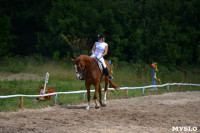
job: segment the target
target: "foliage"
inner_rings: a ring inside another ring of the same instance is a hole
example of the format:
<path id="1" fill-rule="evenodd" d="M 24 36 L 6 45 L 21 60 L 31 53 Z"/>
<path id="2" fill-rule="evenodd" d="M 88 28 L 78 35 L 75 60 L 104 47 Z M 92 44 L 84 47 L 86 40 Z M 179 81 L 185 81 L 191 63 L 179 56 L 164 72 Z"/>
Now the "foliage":
<path id="1" fill-rule="evenodd" d="M 1 10 L 0 12 L 0 26 L 1 24 L 0 31 L 0 56 L 3 56 L 7 54 L 11 49 L 12 47 L 13 49 L 13 41 L 15 37 L 10 33 L 11 29 L 11 24 L 10 17 L 6 16 L 8 15 L 2 14 Z"/>
<path id="2" fill-rule="evenodd" d="M 141 61 L 149 64 L 153 61 L 160 62 L 158 63 L 170 67 L 196 65 L 200 64 L 200 39 L 200 24 L 199 26 L 200 18 L 200 0 L 167 0 L 116 0 L 118 1 L 109 0 L 41 0 L 28 1 L 24 0 L 19 1 L 17 0 L 1 0 L 0 7 L 0 22 L 1 26 L 0 31 L 0 56 L 4 56 L 10 53 L 21 55 L 21 56 L 38 54 L 52 58 L 57 61 L 58 60 L 73 58 L 81 54 L 90 54 L 92 46 L 96 40 L 97 33 L 104 33 L 106 37 L 106 41 L 109 45 L 109 50 L 107 58 L 113 58 L 116 60 L 128 62 L 137 62 Z"/>

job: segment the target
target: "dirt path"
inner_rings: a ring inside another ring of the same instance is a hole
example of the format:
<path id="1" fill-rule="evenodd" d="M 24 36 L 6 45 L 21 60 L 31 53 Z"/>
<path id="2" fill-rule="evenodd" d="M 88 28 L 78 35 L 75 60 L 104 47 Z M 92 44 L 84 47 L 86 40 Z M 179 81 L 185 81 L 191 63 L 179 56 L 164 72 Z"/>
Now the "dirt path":
<path id="1" fill-rule="evenodd" d="M 54 133 L 75 133 L 80 132 L 91 133 L 95 132 L 106 133 L 130 133 L 134 132 L 139 133 L 168 133 L 172 131 L 172 126 L 189 126 L 194 127 L 195 125 L 198 129 L 198 132 L 200 132 L 200 92 L 179 92 L 175 93 L 169 93 L 161 95 L 147 96 L 135 98 L 126 99 L 112 100 L 107 101 L 108 106 L 103 108 L 97 109 L 94 108 L 94 103 L 92 103 L 92 108 L 88 111 L 84 110 L 87 105 L 85 104 L 77 106 L 66 106 L 68 105 L 49 107 L 44 109 L 32 110 L 24 110 L 17 112 L 0 112 L 0 132 L 4 133 L 7 132 L 11 133 L 16 132 L 24 133 L 31 132 L 40 133 L 38 132 L 47 133 L 51 132 Z"/>
<path id="2" fill-rule="evenodd" d="M 40 81 L 45 79 L 45 77 L 41 77 L 35 74 L 23 73 L 18 73 L 14 74 L 9 72 L 0 72 L 0 81 L 4 81 L 19 80 L 31 80 Z"/>

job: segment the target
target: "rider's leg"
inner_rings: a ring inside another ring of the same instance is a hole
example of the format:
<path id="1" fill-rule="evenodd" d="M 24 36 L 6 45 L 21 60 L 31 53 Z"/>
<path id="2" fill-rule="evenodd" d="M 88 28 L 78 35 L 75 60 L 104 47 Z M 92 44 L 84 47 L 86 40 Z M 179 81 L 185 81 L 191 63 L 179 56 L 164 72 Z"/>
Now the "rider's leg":
<path id="1" fill-rule="evenodd" d="M 102 62 L 104 69 L 106 75 L 109 76 L 110 79 L 114 78 L 110 75 L 110 74 L 106 65 L 103 57 L 102 56 L 99 60 Z"/>

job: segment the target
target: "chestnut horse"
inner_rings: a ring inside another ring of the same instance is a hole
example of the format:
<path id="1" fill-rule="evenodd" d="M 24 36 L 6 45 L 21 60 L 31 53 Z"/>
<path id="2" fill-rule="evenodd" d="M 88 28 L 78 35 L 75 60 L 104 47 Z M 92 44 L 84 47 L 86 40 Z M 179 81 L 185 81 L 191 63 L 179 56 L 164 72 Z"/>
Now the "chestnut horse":
<path id="1" fill-rule="evenodd" d="M 76 75 L 78 79 L 83 80 L 85 76 L 85 85 L 87 90 L 88 106 L 86 109 L 89 110 L 90 106 L 90 86 L 93 85 L 94 85 L 95 89 L 94 97 L 95 103 L 95 108 L 99 108 L 99 105 L 97 101 L 97 91 L 99 94 L 99 102 L 101 106 L 106 106 L 106 95 L 108 88 L 108 84 L 110 84 L 110 87 L 113 88 L 118 89 L 119 87 L 113 83 L 114 82 L 110 80 L 108 76 L 104 74 L 105 75 L 101 76 L 101 73 L 98 67 L 97 63 L 95 59 L 90 57 L 86 55 L 80 55 L 78 58 L 74 59 L 71 60 L 75 63 Z M 100 84 L 101 81 L 105 81 L 105 90 L 104 101 L 102 104 L 102 90 Z M 105 62 L 107 66 L 110 73 L 111 73 L 111 67 L 109 63 L 105 59 Z"/>

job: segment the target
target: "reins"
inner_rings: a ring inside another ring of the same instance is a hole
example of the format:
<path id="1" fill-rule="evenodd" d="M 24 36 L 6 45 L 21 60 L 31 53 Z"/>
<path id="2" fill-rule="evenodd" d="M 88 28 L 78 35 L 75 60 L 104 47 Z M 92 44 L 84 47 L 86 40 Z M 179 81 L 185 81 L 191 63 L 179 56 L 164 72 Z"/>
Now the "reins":
<path id="1" fill-rule="evenodd" d="M 82 67 L 83 66 L 80 60 L 81 70 L 81 74 L 83 74 L 84 76 L 84 74 L 87 70 L 84 68 L 83 70 Z"/>
<path id="2" fill-rule="evenodd" d="M 87 70 L 86 67 L 83 69 L 82 70 L 82 65 L 83 67 L 81 60 L 79 64 L 81 65 L 81 74 L 84 75 Z M 92 65 L 92 66 L 88 68 L 90 69 L 94 67 L 94 66 L 97 62 L 96 59 L 95 61 Z M 87 65 L 86 64 L 86 66 L 87 66 Z"/>

